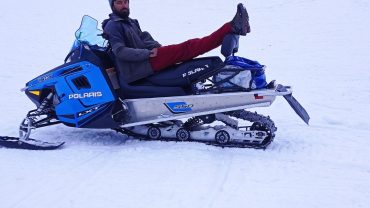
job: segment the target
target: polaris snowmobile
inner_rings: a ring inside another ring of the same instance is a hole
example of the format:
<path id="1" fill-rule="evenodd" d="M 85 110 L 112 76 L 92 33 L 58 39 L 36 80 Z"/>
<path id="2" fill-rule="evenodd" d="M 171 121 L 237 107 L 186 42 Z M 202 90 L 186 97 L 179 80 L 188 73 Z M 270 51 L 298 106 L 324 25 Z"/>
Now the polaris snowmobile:
<path id="1" fill-rule="evenodd" d="M 46 142 L 29 138 L 32 130 L 58 124 L 63 124 L 70 127 L 80 128 L 113 129 L 119 132 L 139 139 L 152 140 L 201 142 L 222 147 L 233 147 L 265 149 L 273 140 L 277 129 L 273 121 L 268 117 L 245 110 L 260 107 L 269 107 L 274 101 L 277 96 L 283 96 L 298 115 L 308 124 L 310 117 L 305 110 L 292 95 L 292 88 L 274 82 L 266 83 L 265 66 L 257 62 L 233 55 L 237 52 L 239 36 L 229 35 L 224 39 L 221 51 L 226 58 L 223 62 L 220 57 L 199 58 L 175 65 L 166 70 L 132 84 L 128 84 L 118 78 L 119 71 L 114 69 L 114 55 L 110 52 L 107 41 L 102 36 L 102 31 L 98 29 L 98 21 L 88 16 L 84 16 L 80 28 L 75 32 L 76 40 L 66 58 L 64 64 L 43 74 L 27 83 L 23 91 L 36 106 L 35 110 L 30 111 L 21 123 L 19 130 L 19 137 L 0 137 L 0 146 L 15 148 L 38 150 L 47 150 L 56 149 L 62 146 L 65 142 Z M 242 122 L 243 126 L 238 123 Z"/>

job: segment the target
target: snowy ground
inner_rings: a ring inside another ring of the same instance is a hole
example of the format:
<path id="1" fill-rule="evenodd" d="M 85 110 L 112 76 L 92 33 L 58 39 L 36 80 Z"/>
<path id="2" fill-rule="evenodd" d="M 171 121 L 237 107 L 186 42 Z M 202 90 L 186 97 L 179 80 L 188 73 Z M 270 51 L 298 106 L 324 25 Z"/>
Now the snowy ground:
<path id="1" fill-rule="evenodd" d="M 296 98 L 307 108 L 312 118 L 310 127 L 305 126 L 294 113 L 283 99 L 277 100 L 271 108 L 257 109 L 260 113 L 271 116 L 278 127 L 276 140 L 266 151 L 237 149 L 222 149 L 201 144 L 186 143 L 146 142 L 132 140 L 108 130 L 80 130 L 60 126 L 43 129 L 35 133 L 34 137 L 68 142 L 64 149 L 50 152 L 23 151 L 0 148 L 0 206 L 5 208 L 45 207 L 245 207 L 368 207 L 370 202 L 370 107 L 369 72 L 370 42 L 370 2 L 365 0 L 280 0 L 260 1 L 248 1 L 252 33 L 242 40 L 239 55 L 258 60 L 268 66 L 268 77 L 294 86 Z M 1 93 L 0 104 L 0 135 L 17 135 L 18 124 L 33 105 L 19 90 L 28 81 L 49 69 L 61 64 L 73 41 L 73 35 L 83 14 L 89 14 L 100 20 L 104 19 L 109 11 L 107 1 L 57 1 L 36 0 L 20 2 L 0 1 L 1 43 L 2 48 L 0 63 L 1 67 L 0 84 Z M 220 1 L 208 0 L 173 1 L 169 0 L 131 0 L 132 17 L 139 18 L 142 28 L 151 32 L 162 44 L 176 43 L 191 38 L 206 35 L 233 17 L 237 0 Z M 206 55 L 219 55 L 218 49 Z"/>

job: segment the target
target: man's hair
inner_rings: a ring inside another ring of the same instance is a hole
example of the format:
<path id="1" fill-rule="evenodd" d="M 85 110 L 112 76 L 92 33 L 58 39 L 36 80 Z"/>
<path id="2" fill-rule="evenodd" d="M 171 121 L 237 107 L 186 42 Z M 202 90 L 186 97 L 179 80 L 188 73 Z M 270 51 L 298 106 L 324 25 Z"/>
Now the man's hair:
<path id="1" fill-rule="evenodd" d="M 113 8 L 113 4 L 115 0 L 108 0 L 111 8 Z M 128 1 L 129 3 L 129 0 Z"/>
<path id="2" fill-rule="evenodd" d="M 111 8 L 113 7 L 113 4 L 115 0 L 108 0 Z"/>

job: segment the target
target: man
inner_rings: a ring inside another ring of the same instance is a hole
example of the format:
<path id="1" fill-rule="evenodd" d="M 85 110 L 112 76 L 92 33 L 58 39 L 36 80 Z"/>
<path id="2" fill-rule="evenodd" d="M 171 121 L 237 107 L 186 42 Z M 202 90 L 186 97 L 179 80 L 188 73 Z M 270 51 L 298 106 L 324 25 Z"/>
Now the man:
<path id="1" fill-rule="evenodd" d="M 109 42 L 116 60 L 116 66 L 120 73 L 120 78 L 126 82 L 131 83 L 149 76 L 166 68 L 177 63 L 183 62 L 194 58 L 211 50 L 220 46 L 225 36 L 232 33 L 244 36 L 250 32 L 249 18 L 247 11 L 241 2 L 237 8 L 237 12 L 233 20 L 227 23 L 209 36 L 198 39 L 192 39 L 176 45 L 163 46 L 153 39 L 150 33 L 142 31 L 137 20 L 129 18 L 130 13 L 129 0 L 109 0 L 110 5 L 113 13 L 109 15 L 109 19 L 103 22 L 104 36 Z"/>

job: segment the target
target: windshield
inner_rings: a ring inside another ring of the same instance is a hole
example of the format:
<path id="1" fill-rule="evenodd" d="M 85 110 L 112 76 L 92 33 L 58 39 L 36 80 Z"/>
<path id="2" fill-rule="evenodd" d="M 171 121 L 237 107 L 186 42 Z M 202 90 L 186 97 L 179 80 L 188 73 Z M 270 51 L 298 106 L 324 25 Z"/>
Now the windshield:
<path id="1" fill-rule="evenodd" d="M 83 43 L 92 46 L 106 47 L 107 46 L 107 42 L 102 36 L 103 31 L 99 29 L 98 28 L 98 21 L 95 19 L 87 15 L 85 15 L 82 19 L 80 28 L 76 31 L 75 35 L 76 39 L 74 46 L 79 43 Z"/>

